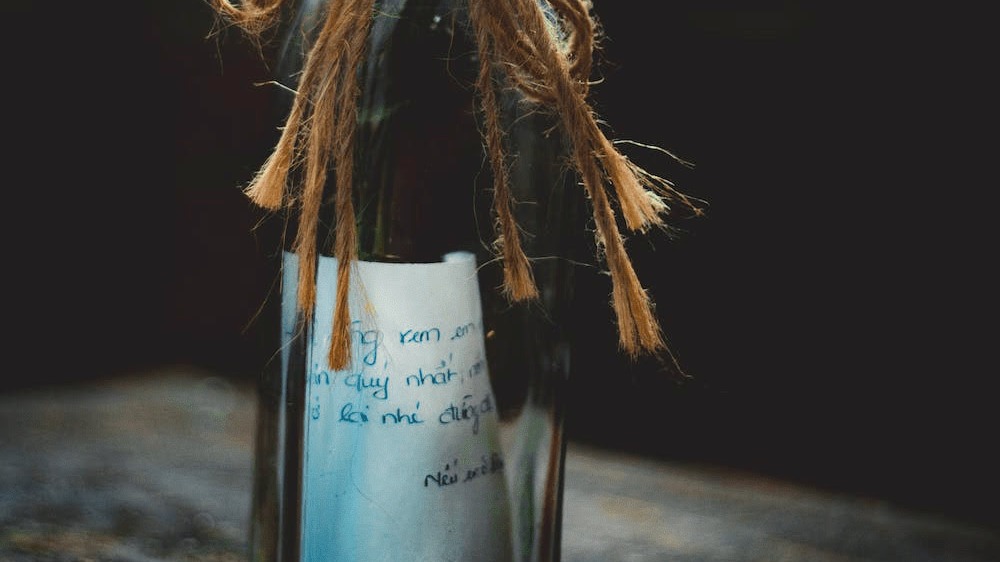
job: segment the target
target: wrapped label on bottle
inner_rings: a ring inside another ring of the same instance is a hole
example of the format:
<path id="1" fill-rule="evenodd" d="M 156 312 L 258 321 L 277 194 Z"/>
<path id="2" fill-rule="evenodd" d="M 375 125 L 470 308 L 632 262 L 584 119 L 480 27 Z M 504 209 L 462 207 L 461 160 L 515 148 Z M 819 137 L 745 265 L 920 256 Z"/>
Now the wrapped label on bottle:
<path id="1" fill-rule="evenodd" d="M 466 253 L 449 254 L 439 263 L 407 263 L 358 262 L 352 272 L 349 305 L 351 316 L 351 364 L 346 370 L 332 371 L 327 364 L 337 280 L 337 259 L 322 256 L 318 262 L 316 306 L 312 326 L 303 334 L 296 334 L 297 256 L 284 253 L 282 320 L 286 345 L 294 337 L 308 337 L 302 477 L 302 559 L 308 561 L 503 560 L 510 559 L 510 517 L 496 407 L 486 361 L 481 303 L 474 255 Z"/>

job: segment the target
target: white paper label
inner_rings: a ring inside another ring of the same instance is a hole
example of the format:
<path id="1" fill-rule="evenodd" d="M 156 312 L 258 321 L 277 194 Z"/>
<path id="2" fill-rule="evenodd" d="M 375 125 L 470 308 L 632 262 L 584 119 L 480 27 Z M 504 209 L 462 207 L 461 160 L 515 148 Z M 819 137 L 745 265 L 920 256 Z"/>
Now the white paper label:
<path id="1" fill-rule="evenodd" d="M 475 258 L 470 254 L 456 254 L 437 264 L 356 263 L 350 294 L 352 365 L 344 371 L 330 371 L 327 363 L 336 287 L 337 260 L 323 256 L 318 263 L 315 320 L 308 348 L 303 486 L 302 559 L 309 562 L 431 560 L 435 561 L 510 560 L 510 518 L 496 407 L 488 375 Z M 285 253 L 283 319 L 287 335 L 295 321 L 296 255 Z"/>

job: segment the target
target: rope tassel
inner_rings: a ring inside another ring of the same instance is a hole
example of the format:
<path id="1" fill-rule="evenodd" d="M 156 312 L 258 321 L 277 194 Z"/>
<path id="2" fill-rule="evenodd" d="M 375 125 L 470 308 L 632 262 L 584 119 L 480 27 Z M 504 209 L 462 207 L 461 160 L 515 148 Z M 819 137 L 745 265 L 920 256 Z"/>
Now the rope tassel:
<path id="1" fill-rule="evenodd" d="M 525 254 L 514 215 L 496 87 L 516 87 L 537 109 L 554 113 L 570 148 L 571 162 L 592 204 L 599 253 L 605 257 L 612 281 L 611 303 L 617 319 L 620 347 L 632 358 L 662 350 L 665 346 L 652 300 L 639 282 L 626 250 L 613 205 L 617 202 L 626 229 L 642 233 L 653 227 L 665 228 L 665 215 L 680 210 L 700 216 L 698 202 L 675 191 L 670 183 L 648 173 L 629 160 L 602 131 L 587 100 L 597 29 L 589 0 L 466 0 L 480 59 L 479 78 L 476 84 L 483 117 L 482 138 L 494 176 L 495 250 L 504 268 L 503 293 L 513 301 L 533 300 L 539 296 L 529 261 Z M 348 292 L 352 267 L 357 258 L 357 237 L 352 199 L 354 141 L 359 88 L 355 71 L 363 57 L 375 8 L 375 0 L 336 0 L 328 3 L 324 23 L 306 58 L 293 104 L 277 145 L 244 193 L 256 204 L 271 211 L 298 205 L 299 223 L 294 248 L 299 257 L 298 308 L 311 320 L 316 298 L 317 235 L 320 205 L 330 159 L 335 175 L 336 228 L 333 253 L 338 258 L 337 288 L 329 362 L 330 369 L 344 369 L 350 362 Z M 241 27 L 251 38 L 257 39 L 277 21 L 284 0 L 244 0 L 235 5 L 228 0 L 211 0 L 220 17 Z M 304 168 L 303 186 L 289 186 L 291 170 Z"/>

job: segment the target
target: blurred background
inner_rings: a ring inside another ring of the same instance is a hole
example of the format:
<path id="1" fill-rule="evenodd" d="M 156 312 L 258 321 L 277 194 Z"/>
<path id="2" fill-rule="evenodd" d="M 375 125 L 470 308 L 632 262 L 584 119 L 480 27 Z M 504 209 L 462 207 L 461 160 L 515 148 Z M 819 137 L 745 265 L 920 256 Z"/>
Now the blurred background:
<path id="1" fill-rule="evenodd" d="M 596 273 L 578 286 L 580 322 L 593 323 L 592 337 L 578 343 L 568 430 L 572 439 L 664 458 L 730 466 L 992 524 L 998 521 L 996 377 L 991 266 L 997 256 L 979 192 L 995 187 L 995 177 L 974 172 L 973 163 L 989 154 L 971 143 L 987 123 L 974 107 L 990 73 L 976 63 L 988 35 L 974 32 L 982 18 L 955 8 L 939 12 L 786 1 L 649 2 L 607 0 L 594 3 L 605 33 L 593 103 L 613 136 L 663 147 L 696 164 L 689 169 L 654 151 L 626 150 L 630 157 L 708 203 L 706 217 L 680 224 L 681 237 L 634 238 L 628 245 L 640 277 L 650 291 L 684 378 L 650 361 L 629 362 L 617 349 L 606 278 Z M 261 217 L 239 191 L 270 151 L 276 125 L 266 63 L 236 31 L 213 35 L 213 14 L 203 1 L 151 1 L 51 8 L 3 2 L 7 144 L 7 280 L 13 321 L 2 391 L 136 374 L 161 365 L 189 365 L 251 384 L 271 351 L 256 316 L 275 280 L 272 231 L 253 229 Z"/>

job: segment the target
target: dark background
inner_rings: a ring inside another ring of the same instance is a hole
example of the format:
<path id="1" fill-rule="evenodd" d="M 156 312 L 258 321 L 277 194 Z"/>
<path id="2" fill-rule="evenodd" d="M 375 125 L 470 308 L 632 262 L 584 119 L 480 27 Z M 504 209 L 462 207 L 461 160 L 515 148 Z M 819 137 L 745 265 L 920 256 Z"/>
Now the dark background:
<path id="1" fill-rule="evenodd" d="M 997 523 L 995 378 L 999 374 L 991 354 L 996 332 L 990 273 L 997 257 L 987 214 L 997 180 L 974 165 L 993 156 L 988 145 L 996 137 L 977 105 L 995 65 L 976 62 L 986 51 L 980 16 L 954 6 L 947 11 L 795 2 L 650 2 L 605 0 L 594 7 L 606 31 L 593 101 L 613 136 L 664 147 L 695 163 L 690 170 L 655 152 L 626 149 L 632 158 L 709 203 L 706 218 L 683 222 L 679 239 L 634 237 L 628 244 L 640 277 L 656 301 L 666 334 L 687 378 L 679 378 L 646 359 L 632 363 L 617 351 L 605 276 L 584 277 L 578 287 L 580 321 L 592 323 L 592 336 L 577 347 L 568 428 L 577 439 L 679 460 L 736 466 L 931 511 Z M 212 36 L 213 14 L 200 0 L 151 1 L 46 9 L 10 2 L 3 7 L 6 74 L 8 278 L 11 325 L 5 387 L 78 383 L 170 365 L 188 365 L 251 382 L 271 350 L 253 318 L 275 280 L 268 229 L 253 231 L 260 216 L 239 191 L 270 150 L 275 128 L 264 62 L 235 31 Z"/>

